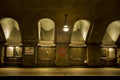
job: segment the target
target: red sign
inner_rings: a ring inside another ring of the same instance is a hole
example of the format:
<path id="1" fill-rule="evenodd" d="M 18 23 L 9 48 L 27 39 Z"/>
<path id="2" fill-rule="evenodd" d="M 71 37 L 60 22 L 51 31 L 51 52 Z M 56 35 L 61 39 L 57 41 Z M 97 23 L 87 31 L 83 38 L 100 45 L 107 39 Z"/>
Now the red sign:
<path id="1" fill-rule="evenodd" d="M 59 55 L 64 56 L 66 52 L 66 49 L 62 47 L 58 49 L 58 54 L 61 54 Z"/>

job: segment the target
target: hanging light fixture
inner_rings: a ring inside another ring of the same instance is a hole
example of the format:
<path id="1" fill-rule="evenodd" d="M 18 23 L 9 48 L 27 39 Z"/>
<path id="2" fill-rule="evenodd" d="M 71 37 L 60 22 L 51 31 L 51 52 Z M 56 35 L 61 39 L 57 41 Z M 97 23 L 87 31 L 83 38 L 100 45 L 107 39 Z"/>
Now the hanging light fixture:
<path id="1" fill-rule="evenodd" d="M 67 15 L 65 15 L 65 22 L 63 27 L 63 31 L 68 32 L 69 30 L 69 26 L 67 24 Z"/>

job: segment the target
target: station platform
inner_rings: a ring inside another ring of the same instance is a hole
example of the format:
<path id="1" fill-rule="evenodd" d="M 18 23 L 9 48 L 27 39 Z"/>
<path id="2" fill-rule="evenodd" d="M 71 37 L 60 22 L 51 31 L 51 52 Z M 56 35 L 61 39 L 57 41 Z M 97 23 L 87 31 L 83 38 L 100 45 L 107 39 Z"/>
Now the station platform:
<path id="1" fill-rule="evenodd" d="M 0 76 L 120 76 L 120 68 L 17 68 L 13 67 L 9 68 L 11 67 L 7 67 L 5 68 L 0 68 Z"/>

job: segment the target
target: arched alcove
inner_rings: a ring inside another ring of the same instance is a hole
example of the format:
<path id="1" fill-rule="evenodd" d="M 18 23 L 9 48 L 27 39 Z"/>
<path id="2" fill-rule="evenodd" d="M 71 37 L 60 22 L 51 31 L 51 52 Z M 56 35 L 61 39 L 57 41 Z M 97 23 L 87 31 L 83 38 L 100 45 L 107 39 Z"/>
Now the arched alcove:
<path id="1" fill-rule="evenodd" d="M 115 21 L 109 24 L 105 34 L 102 40 L 102 45 L 112 46 L 115 45 L 116 42 L 120 34 L 120 21 Z"/>
<path id="2" fill-rule="evenodd" d="M 0 23 L 5 36 L 6 42 L 6 44 L 11 45 L 20 45 L 22 41 L 21 38 L 21 36 L 19 26 L 17 21 L 11 18 L 4 18 L 0 20 Z"/>
<path id="3" fill-rule="evenodd" d="M 87 20 L 83 20 L 85 19 L 76 21 L 73 27 L 73 30 L 71 38 L 71 46 L 73 43 L 73 47 L 75 43 L 76 44 L 80 46 L 80 45 L 84 45 L 86 40 L 87 35 L 90 27 L 90 22 Z"/>
<path id="4" fill-rule="evenodd" d="M 105 34 L 102 40 L 102 43 L 100 51 L 101 49 L 101 61 L 103 65 L 115 65 L 116 63 L 117 56 L 115 56 L 119 54 L 116 54 L 116 49 L 115 48 L 117 47 L 116 44 L 115 44 L 120 34 L 120 21 L 118 20 L 116 21 L 111 22 L 108 26 Z"/>
<path id="5" fill-rule="evenodd" d="M 48 18 L 42 18 L 44 19 L 40 19 L 38 23 L 38 32 L 39 44 L 42 45 L 53 45 L 54 44 L 55 30 L 55 25 L 54 21 Z"/>
<path id="6" fill-rule="evenodd" d="M 38 55 L 37 53 L 38 59 L 37 57 L 38 65 L 41 66 L 53 66 L 54 65 L 55 55 L 55 46 L 54 42 L 55 30 L 55 25 L 54 21 L 48 18 L 42 18 L 44 19 L 40 19 L 38 23 L 38 36 L 39 40 L 38 47 Z"/>
<path id="7" fill-rule="evenodd" d="M 69 52 L 70 64 L 73 65 L 78 65 L 76 66 L 80 65 L 78 66 L 83 65 L 85 64 L 87 59 L 86 44 L 85 43 L 86 39 L 90 26 L 90 22 L 87 20 L 82 20 L 84 19 L 76 21 L 73 27 L 72 35 L 71 38 L 71 42 L 69 50 L 70 54 Z"/>
<path id="8" fill-rule="evenodd" d="M 6 40 L 5 46 L 6 45 L 4 50 L 4 48 L 3 46 L 2 57 L 4 57 L 4 63 L 8 65 L 17 65 L 22 64 L 22 46 L 21 48 L 22 44 L 21 35 L 19 26 L 18 22 L 14 19 L 12 18 L 7 18 L 9 17 L 5 18 L 2 18 L 0 21 L 1 26 Z M 5 49 L 7 51 L 4 51 Z"/>

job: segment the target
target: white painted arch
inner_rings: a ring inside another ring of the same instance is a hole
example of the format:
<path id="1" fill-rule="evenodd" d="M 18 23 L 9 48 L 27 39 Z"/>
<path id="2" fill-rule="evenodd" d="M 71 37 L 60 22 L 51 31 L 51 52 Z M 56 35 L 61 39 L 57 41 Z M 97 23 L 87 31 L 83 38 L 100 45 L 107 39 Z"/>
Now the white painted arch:
<path id="1" fill-rule="evenodd" d="M 22 42 L 21 37 L 20 30 L 18 22 L 14 19 L 13 18 L 5 17 L 7 18 L 2 18 L 0 21 L 1 26 L 5 36 L 7 44 L 8 43 L 21 43 Z"/>
<path id="2" fill-rule="evenodd" d="M 105 34 L 102 40 L 102 44 L 105 45 L 115 45 L 115 43 L 117 40 L 120 34 L 120 20 L 116 20 L 118 21 L 114 21 L 109 24 Z"/>
<path id="3" fill-rule="evenodd" d="M 73 31 L 71 41 L 76 41 L 85 42 L 86 40 L 87 35 L 90 27 L 90 22 L 87 20 L 84 19 L 76 21 L 73 27 Z"/>
<path id="4" fill-rule="evenodd" d="M 52 43 L 54 42 L 55 30 L 55 24 L 53 20 L 48 18 L 42 18 L 44 19 L 40 19 L 38 22 L 38 34 L 39 42 L 42 42 L 47 41 L 44 43 L 48 42 L 46 43 L 51 42 L 49 43 L 53 42 Z"/>

